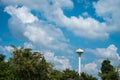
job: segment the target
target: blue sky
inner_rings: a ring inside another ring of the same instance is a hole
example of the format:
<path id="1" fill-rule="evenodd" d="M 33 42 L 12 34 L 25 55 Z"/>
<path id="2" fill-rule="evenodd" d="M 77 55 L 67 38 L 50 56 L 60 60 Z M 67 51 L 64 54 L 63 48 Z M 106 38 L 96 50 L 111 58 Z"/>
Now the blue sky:
<path id="1" fill-rule="evenodd" d="M 110 59 L 113 65 L 116 66 L 119 64 L 120 54 L 120 28 L 119 30 L 120 25 L 119 21 L 120 17 L 120 10 L 119 12 L 120 5 L 120 1 L 118 0 L 64 0 L 36 0 L 32 1 L 26 0 L 27 1 L 21 0 L 1 0 L 0 3 L 0 53 L 4 53 L 7 57 L 7 59 L 11 56 L 11 52 L 12 48 L 11 49 L 10 45 L 14 45 L 18 47 L 22 46 L 27 47 L 29 47 L 33 49 L 33 51 L 39 51 L 45 56 L 47 61 L 52 62 L 55 66 L 56 69 L 63 70 L 66 68 L 69 68 L 77 70 L 78 58 L 76 52 L 75 54 L 76 49 L 80 48 L 84 50 L 84 54 L 82 56 L 82 65 L 83 71 L 94 75 L 99 71 L 100 67 L 100 63 L 105 59 Z"/>

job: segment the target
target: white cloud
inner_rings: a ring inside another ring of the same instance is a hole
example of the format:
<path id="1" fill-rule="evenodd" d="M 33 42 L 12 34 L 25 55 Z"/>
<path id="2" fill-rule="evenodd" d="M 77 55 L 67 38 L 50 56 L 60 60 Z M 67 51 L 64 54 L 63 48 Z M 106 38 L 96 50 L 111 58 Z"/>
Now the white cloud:
<path id="1" fill-rule="evenodd" d="M 106 23 L 102 22 L 100 22 L 96 20 L 95 19 L 90 17 L 86 18 L 84 18 L 81 16 L 78 17 L 72 16 L 70 18 L 65 15 L 64 14 L 63 10 L 61 8 L 57 8 L 59 9 L 53 10 L 53 12 L 48 15 L 45 15 L 48 20 L 54 22 L 59 26 L 65 27 L 66 28 L 72 32 L 76 35 L 82 37 L 80 36 L 92 39 L 103 38 L 108 38 L 109 34 L 109 32 L 108 32 Z"/>
<path id="2" fill-rule="evenodd" d="M 120 57 L 118 52 L 117 51 L 117 47 L 113 44 L 110 45 L 106 48 L 96 48 L 95 50 L 91 49 L 88 49 L 87 52 L 89 52 L 94 53 L 97 57 L 98 61 L 102 62 L 104 59 L 110 59 L 111 60 L 113 65 L 117 65 L 119 61 Z"/>
<path id="3" fill-rule="evenodd" d="M 27 38 L 35 44 L 37 45 L 38 44 L 44 47 L 51 49 L 53 48 L 54 49 L 62 49 L 63 46 L 64 48 L 69 46 L 65 43 L 66 41 L 66 40 L 63 34 L 60 30 L 60 29 L 55 28 L 51 26 L 40 26 L 42 27 L 36 26 L 28 26 L 26 29 L 25 33 L 24 34 Z"/>
<path id="4" fill-rule="evenodd" d="M 110 27 L 111 25 L 114 26 L 110 28 L 111 31 L 118 30 L 119 31 L 120 22 L 119 24 L 120 15 L 120 9 L 119 11 L 120 4 L 120 0 L 100 0 L 96 3 L 94 3 L 94 5 L 97 15 L 101 16 L 106 22 Z"/>
<path id="5" fill-rule="evenodd" d="M 29 41 L 32 43 L 30 44 L 37 46 L 35 47 L 39 47 L 39 49 L 44 49 L 42 48 L 47 49 L 58 50 L 65 51 L 67 48 L 68 50 L 70 45 L 67 44 L 68 40 L 65 37 L 62 31 L 58 28 L 41 20 L 38 20 L 38 18 L 32 14 L 28 8 L 24 6 L 20 7 L 7 6 L 9 7 L 5 8 L 5 11 L 11 15 L 11 17 L 9 21 L 10 28 L 13 34 L 20 39 L 26 40 L 26 42 Z M 24 14 L 25 18 L 19 17 L 17 16 L 21 13 Z M 29 21 L 30 18 L 30 23 Z"/>
<path id="6" fill-rule="evenodd" d="M 96 20 L 92 18 L 88 18 L 84 19 L 83 17 L 75 18 L 77 17 L 71 17 L 70 20 L 69 18 L 67 23 L 66 21 L 67 28 L 72 31 L 75 33 L 73 34 L 77 34 L 75 35 L 85 37 L 87 38 L 92 39 L 108 38 L 109 34 L 107 31 L 106 24 L 105 23 L 101 23 Z"/>
<path id="7" fill-rule="evenodd" d="M 53 1 L 54 6 L 55 4 L 57 8 L 58 7 L 64 8 L 64 7 L 68 8 L 72 8 L 73 6 L 73 4 L 71 0 L 65 0 L 67 1 L 63 0 L 51 0 L 52 3 Z"/>
<path id="8" fill-rule="evenodd" d="M 25 42 L 24 45 L 25 48 L 29 48 L 34 49 L 34 48 L 33 44 L 29 42 Z"/>
<path id="9" fill-rule="evenodd" d="M 9 27 L 14 36 L 20 39 L 25 39 L 26 40 L 25 36 L 23 35 L 22 35 L 25 31 L 26 26 L 29 24 L 31 24 L 38 20 L 37 17 L 30 13 L 30 11 L 27 7 L 23 6 L 24 7 L 11 6 L 7 6 L 4 11 L 11 15 L 11 18 L 9 20 Z"/>
<path id="10" fill-rule="evenodd" d="M 5 45 L 4 50 L 8 52 L 12 52 L 14 49 L 10 46 L 6 46 Z"/>
<path id="11" fill-rule="evenodd" d="M 90 17 L 84 19 L 82 16 L 78 17 L 73 16 L 69 18 L 70 17 L 67 17 L 64 13 L 63 8 L 72 8 L 73 6 L 73 2 L 70 0 L 57 0 L 59 1 L 53 0 L 48 0 L 50 1 L 42 0 L 38 1 L 38 0 L 33 1 L 25 0 L 27 1 L 20 0 L 16 1 L 14 0 L 6 1 L 8 0 L 3 0 L 1 1 L 5 4 L 9 4 L 7 5 L 11 4 L 15 5 L 20 4 L 27 6 L 29 9 L 34 10 L 35 10 L 41 13 L 44 18 L 49 22 L 51 22 L 57 24 L 59 26 L 60 26 L 64 27 L 72 32 L 77 36 L 93 39 L 97 39 L 100 38 L 98 39 L 108 38 L 109 36 L 109 32 L 107 31 L 107 27 L 106 23 L 102 22 L 102 23 Z"/>
<path id="12" fill-rule="evenodd" d="M 11 55 L 11 53 L 12 53 L 14 49 L 10 46 L 0 46 L 0 54 L 4 54 L 6 57 L 7 60 Z"/>
<path id="13" fill-rule="evenodd" d="M 83 70 L 83 71 L 87 73 L 96 75 L 99 71 L 98 69 L 98 65 L 97 64 L 93 62 L 94 63 L 89 63 L 84 65 Z"/>
<path id="14" fill-rule="evenodd" d="M 69 62 L 69 59 L 65 58 L 67 57 L 61 56 L 55 56 L 54 53 L 49 51 L 50 52 L 45 52 L 44 55 L 47 61 L 53 63 L 55 68 L 59 70 L 65 70 L 67 68 L 71 68 L 71 66 Z"/>
<path id="15" fill-rule="evenodd" d="M 91 50 L 91 52 L 92 52 L 98 56 L 100 57 L 107 58 L 115 58 L 113 59 L 117 58 L 118 59 L 119 58 L 119 54 L 117 52 L 117 47 L 114 45 L 112 44 L 110 45 L 106 48 L 98 48 L 95 50 Z"/>
<path id="16" fill-rule="evenodd" d="M 72 8 L 73 7 L 73 4 L 71 0 L 39 0 L 39 1 L 38 0 L 30 1 L 28 0 L 25 1 L 24 0 L 18 0 L 16 1 L 16 0 L 10 0 L 9 2 L 8 0 L 1 0 L 1 2 L 3 2 L 3 4 L 5 4 L 5 5 L 16 5 L 17 4 L 18 5 L 19 4 L 19 5 L 24 5 L 32 9 L 35 9 L 35 10 L 41 10 L 44 11 L 44 9 L 47 9 L 46 11 L 50 9 L 51 10 L 51 8 L 55 9 L 54 8 L 58 8 L 59 6 L 60 8 L 65 8 L 66 7 L 66 8 Z M 47 9 L 49 7 L 49 9 Z M 51 5 L 53 5 L 51 6 Z M 52 7 L 53 6 L 53 7 Z"/>
<path id="17" fill-rule="evenodd" d="M 33 23 L 34 21 L 38 21 L 37 17 L 33 16 L 30 12 L 30 10 L 26 7 L 24 6 L 20 8 L 16 8 L 18 7 L 16 6 L 17 7 L 9 6 L 5 8 L 5 11 L 11 15 L 12 16 L 14 16 L 18 18 L 19 19 L 21 19 L 19 20 L 23 22 L 21 23 Z"/>

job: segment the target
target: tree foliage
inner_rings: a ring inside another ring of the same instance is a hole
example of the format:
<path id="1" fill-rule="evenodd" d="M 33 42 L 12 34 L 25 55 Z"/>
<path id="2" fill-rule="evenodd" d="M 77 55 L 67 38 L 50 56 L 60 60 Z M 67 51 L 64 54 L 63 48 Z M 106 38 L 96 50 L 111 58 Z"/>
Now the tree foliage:
<path id="1" fill-rule="evenodd" d="M 5 57 L 5 55 L 1 54 L 0 55 L 0 62 L 4 61 Z"/>
<path id="2" fill-rule="evenodd" d="M 92 76 L 92 75 L 87 74 L 83 72 L 82 74 L 81 72 L 81 80 L 99 80 L 97 78 Z"/>
<path id="3" fill-rule="evenodd" d="M 0 55 L 0 80 L 12 80 L 13 76 L 12 72 L 9 66 L 8 62 L 6 62 L 4 61 L 5 57 L 5 55 L 1 54 Z"/>
<path id="4" fill-rule="evenodd" d="M 118 74 L 115 70 L 115 68 L 111 65 L 109 60 L 107 60 L 109 59 L 105 60 L 102 62 L 101 73 L 100 71 L 99 75 L 102 79 L 103 80 L 118 80 Z"/>
<path id="5" fill-rule="evenodd" d="M 27 48 L 20 47 L 22 48 L 18 49 L 15 48 L 15 51 L 13 51 L 13 56 L 14 57 L 10 58 L 9 63 L 9 65 L 17 78 L 21 80 L 40 80 L 38 79 L 44 80 L 48 80 L 49 76 L 50 75 L 48 75 L 51 68 L 51 64 L 46 62 L 46 60 L 41 55 L 39 52 L 33 52 L 32 54 L 31 49 Z"/>
<path id="6" fill-rule="evenodd" d="M 63 75 L 61 79 L 62 80 L 80 80 L 80 77 L 78 73 L 74 70 L 67 69 L 63 71 Z"/>
<path id="7" fill-rule="evenodd" d="M 52 70 L 52 72 L 50 74 L 50 80 L 61 80 L 62 76 L 63 76 L 63 72 L 56 70 Z"/>

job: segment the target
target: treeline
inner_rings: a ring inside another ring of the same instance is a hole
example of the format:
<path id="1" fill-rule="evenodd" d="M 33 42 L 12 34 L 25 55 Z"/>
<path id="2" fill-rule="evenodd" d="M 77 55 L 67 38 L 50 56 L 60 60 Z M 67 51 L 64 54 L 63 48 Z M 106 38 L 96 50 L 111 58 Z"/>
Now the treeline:
<path id="1" fill-rule="evenodd" d="M 54 69 L 52 64 L 47 62 L 46 61 L 43 55 L 40 54 L 42 53 L 36 52 L 32 52 L 31 49 L 27 48 L 20 47 L 22 48 L 18 49 L 15 46 L 14 48 L 14 52 L 13 50 L 12 57 L 7 61 L 5 61 L 5 56 L 2 54 L 0 54 L 0 80 L 99 80 L 91 75 L 85 73 L 81 73 L 81 76 L 79 76 L 79 74 L 74 70 L 67 69 L 63 71 L 61 71 Z M 109 60 L 104 60 L 102 64 L 101 71 L 99 74 L 99 75 L 102 79 L 103 80 L 118 80 L 118 75 L 113 66 L 111 65 Z"/>

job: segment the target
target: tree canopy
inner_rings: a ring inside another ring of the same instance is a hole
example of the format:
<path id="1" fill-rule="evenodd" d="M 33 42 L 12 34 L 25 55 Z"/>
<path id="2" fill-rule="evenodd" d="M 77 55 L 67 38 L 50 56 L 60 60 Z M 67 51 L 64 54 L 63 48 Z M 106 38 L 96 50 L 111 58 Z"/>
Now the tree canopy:
<path id="1" fill-rule="evenodd" d="M 106 59 L 108 60 L 104 60 L 102 63 L 101 72 L 99 73 L 99 77 L 100 76 L 102 80 L 118 80 L 118 74 L 115 69 L 110 63 L 111 63 L 110 60 Z"/>
<path id="2" fill-rule="evenodd" d="M 0 80 L 98 80 L 97 78 L 93 77 L 93 76 L 83 72 L 83 74 L 82 72 L 80 77 L 78 73 L 74 70 L 68 69 L 61 71 L 54 69 L 52 64 L 46 61 L 46 60 L 43 55 L 39 52 L 32 52 L 32 49 L 28 48 L 20 47 L 22 48 L 16 48 L 14 45 L 13 48 L 14 46 L 14 51 L 12 52 L 12 56 L 9 60 L 5 61 L 5 55 L 1 54 L 0 55 Z M 117 72 L 116 72 L 114 67 L 111 65 L 109 60 L 104 60 L 102 63 L 101 72 L 99 72 L 99 76 L 100 76 L 102 80 L 118 80 Z"/>

